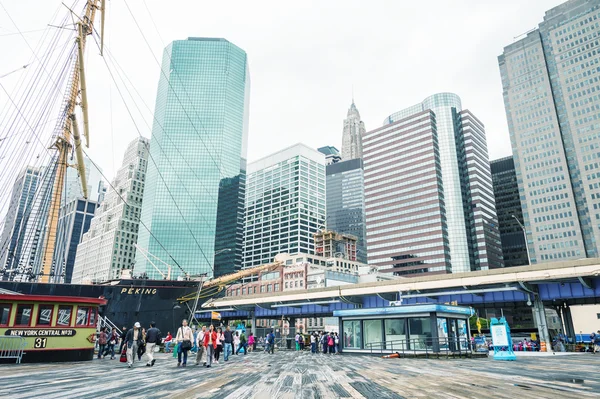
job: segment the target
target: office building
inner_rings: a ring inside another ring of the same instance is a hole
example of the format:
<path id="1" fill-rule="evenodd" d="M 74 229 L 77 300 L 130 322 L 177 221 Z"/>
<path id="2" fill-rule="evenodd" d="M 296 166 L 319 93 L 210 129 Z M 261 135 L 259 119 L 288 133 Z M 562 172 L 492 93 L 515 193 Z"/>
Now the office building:
<path id="1" fill-rule="evenodd" d="M 78 247 L 82 240 L 84 235 L 89 229 L 91 221 L 94 216 L 98 203 L 94 201 L 81 198 L 76 198 L 61 208 L 59 216 L 55 249 L 51 271 L 50 282 L 61 283 L 71 283 L 72 279 L 74 265 Z"/>
<path id="2" fill-rule="evenodd" d="M 333 164 L 341 161 L 341 156 L 339 152 L 336 147 L 332 146 L 326 146 L 318 148 L 318 151 L 324 154 L 325 154 L 326 164 L 327 165 Z"/>
<path id="3" fill-rule="evenodd" d="M 250 83 L 246 52 L 223 38 L 191 38 L 175 41 L 168 45 L 164 53 L 155 109 L 155 118 L 150 147 L 150 155 L 141 220 L 152 232 L 140 230 L 139 244 L 141 248 L 165 262 L 176 263 L 190 275 L 205 274 L 209 277 L 239 268 L 242 257 L 244 194 Z M 153 279 L 161 276 L 139 251 L 136 257 L 135 273 L 145 273 Z M 223 208 L 228 215 L 217 215 Z"/>
<path id="4" fill-rule="evenodd" d="M 245 221 L 244 268 L 269 263 L 278 253 L 301 253 L 314 254 L 313 234 L 323 229 L 325 218 L 325 158 L 323 154 L 303 144 L 296 144 L 248 165 Z"/>
<path id="5" fill-rule="evenodd" d="M 384 122 L 384 126 L 366 133 L 363 138 L 368 264 L 398 275 L 411 275 L 425 273 L 455 273 L 501 267 L 503 263 L 485 135 L 483 124 L 468 110 L 463 110 L 459 96 L 449 93 L 441 93 L 426 98 L 423 102 L 391 115 Z"/>
<path id="6" fill-rule="evenodd" d="M 527 250 L 524 233 L 519 223 L 523 223 L 523 216 L 513 158 L 511 156 L 495 160 L 490 162 L 495 200 L 501 240 L 504 263 L 505 267 L 528 265 Z"/>
<path id="7" fill-rule="evenodd" d="M 4 279 L 20 281 L 32 281 L 40 271 L 43 253 L 43 245 L 45 237 L 49 206 L 52 188 L 54 168 L 27 166 L 17 177 L 13 186 L 7 213 L 5 217 L 0 244 L 0 270 L 4 270 Z"/>
<path id="8" fill-rule="evenodd" d="M 362 139 L 366 131 L 365 126 L 353 101 L 348 111 L 346 120 L 344 120 L 342 142 L 342 160 L 348 160 L 362 158 L 363 154 L 363 146 Z"/>
<path id="9" fill-rule="evenodd" d="M 326 166 L 326 186 L 327 212 L 326 227 L 339 233 L 354 235 L 357 239 L 357 259 L 363 263 L 367 263 L 365 204 L 364 182 L 363 159 L 358 159 L 345 160 L 335 164 Z"/>
<path id="10" fill-rule="evenodd" d="M 598 249 L 600 241 L 600 128 L 600 54 L 598 50 L 600 22 L 600 0 L 571 0 L 547 11 L 538 28 L 529 32 L 521 39 L 505 47 L 503 54 L 498 57 L 506 112 L 531 262 L 536 263 L 600 256 Z"/>
<path id="11" fill-rule="evenodd" d="M 331 230 L 323 230 L 314 234 L 315 252 L 318 255 L 327 258 L 341 258 L 354 261 L 357 261 L 357 237 L 349 234 L 341 234 Z"/>
<path id="12" fill-rule="evenodd" d="M 75 283 L 103 282 L 108 280 L 120 278 L 123 270 L 132 271 L 136 250 L 135 245 L 138 239 L 139 223 L 145 186 L 148 158 L 148 138 L 137 138 L 128 145 L 123 161 L 102 203 L 98 207 L 89 227 L 77 249 L 71 281 Z"/>

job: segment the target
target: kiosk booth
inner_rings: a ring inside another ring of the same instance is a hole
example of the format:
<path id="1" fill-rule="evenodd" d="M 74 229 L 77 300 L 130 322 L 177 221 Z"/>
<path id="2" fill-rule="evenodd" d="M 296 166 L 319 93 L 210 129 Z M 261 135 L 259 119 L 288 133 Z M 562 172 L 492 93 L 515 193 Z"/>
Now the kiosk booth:
<path id="1" fill-rule="evenodd" d="M 341 351 L 355 353 L 430 352 L 436 353 L 443 352 L 471 352 L 469 319 L 474 313 L 473 308 L 448 305 L 428 304 L 379 308 L 335 310 L 333 315 L 339 318 L 340 344 Z"/>

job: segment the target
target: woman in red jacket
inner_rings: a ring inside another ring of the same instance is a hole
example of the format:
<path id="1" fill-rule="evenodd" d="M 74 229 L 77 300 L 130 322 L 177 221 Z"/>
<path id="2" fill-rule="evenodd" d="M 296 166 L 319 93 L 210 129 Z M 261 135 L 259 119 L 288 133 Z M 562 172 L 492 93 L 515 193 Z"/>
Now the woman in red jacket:
<path id="1" fill-rule="evenodd" d="M 203 345 L 205 349 L 206 353 L 206 366 L 207 368 L 211 367 L 212 362 L 213 358 L 214 352 L 217 346 L 217 334 L 214 329 L 214 325 L 210 325 L 208 332 L 204 336 L 204 340 Z"/>

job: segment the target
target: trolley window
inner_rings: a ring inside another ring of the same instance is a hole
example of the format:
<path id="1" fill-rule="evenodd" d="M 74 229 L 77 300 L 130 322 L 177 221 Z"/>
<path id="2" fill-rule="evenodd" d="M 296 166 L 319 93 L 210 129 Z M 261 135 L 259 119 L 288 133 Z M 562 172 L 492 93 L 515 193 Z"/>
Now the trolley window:
<path id="1" fill-rule="evenodd" d="M 14 325 L 17 326 L 29 326 L 31 323 L 31 318 L 33 305 L 25 304 L 18 304 L 16 314 Z"/>
<path id="2" fill-rule="evenodd" d="M 79 326 L 84 326 L 88 324 L 88 320 L 90 312 L 90 308 L 86 307 L 78 307 L 76 317 L 76 325 Z"/>
<path id="3" fill-rule="evenodd" d="M 12 305 L 13 304 L 0 304 L 0 326 L 8 326 L 9 321 L 10 319 L 10 313 Z"/>
<path id="4" fill-rule="evenodd" d="M 54 305 L 48 304 L 39 304 L 38 307 L 37 321 L 36 325 L 49 326 L 51 323 L 52 318 L 53 314 Z"/>
<path id="5" fill-rule="evenodd" d="M 91 308 L 90 310 L 90 314 L 89 321 L 88 325 L 93 326 L 95 327 L 97 311 L 95 308 Z"/>
<path id="6" fill-rule="evenodd" d="M 60 326 L 70 326 L 71 324 L 72 306 L 62 305 L 64 306 L 59 306 L 57 321 L 57 325 Z"/>

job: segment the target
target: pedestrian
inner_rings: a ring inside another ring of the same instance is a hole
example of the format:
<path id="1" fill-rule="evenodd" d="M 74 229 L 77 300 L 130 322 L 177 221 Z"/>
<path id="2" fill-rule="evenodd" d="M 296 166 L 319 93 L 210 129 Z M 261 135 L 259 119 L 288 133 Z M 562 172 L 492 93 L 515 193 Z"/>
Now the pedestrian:
<path id="1" fill-rule="evenodd" d="M 214 326 L 210 324 L 208 332 L 203 333 L 203 346 L 205 350 L 206 356 L 206 362 L 205 364 L 207 368 L 211 367 L 215 349 L 216 349 L 217 345 L 217 334 L 214 330 Z"/>
<path id="2" fill-rule="evenodd" d="M 162 339 L 161 335 L 161 331 L 156 327 L 156 323 L 154 321 L 150 323 L 150 327 L 146 334 L 146 352 L 148 359 L 146 366 L 150 367 L 155 364 L 154 353 L 154 349 L 156 345 L 160 345 Z"/>
<path id="3" fill-rule="evenodd" d="M 594 346 L 594 348 L 593 353 L 600 352 L 600 330 L 598 330 L 597 333 L 593 333 L 593 337 L 592 342 Z"/>
<path id="4" fill-rule="evenodd" d="M 316 353 L 316 340 L 315 333 L 313 333 L 310 335 L 311 353 L 314 354 Z"/>
<path id="5" fill-rule="evenodd" d="M 255 350 L 256 344 L 255 338 L 252 332 L 249 333 L 248 342 L 248 347 L 247 349 L 251 352 L 253 352 Z"/>
<path id="6" fill-rule="evenodd" d="M 141 326 L 139 322 L 135 322 L 134 327 L 127 332 L 124 340 L 127 349 L 126 353 L 128 366 L 130 368 L 132 367 L 137 353 L 139 345 L 143 338 L 142 335 Z"/>
<path id="7" fill-rule="evenodd" d="M 215 363 L 218 364 L 219 362 L 220 354 L 222 353 L 223 349 L 223 342 L 224 338 L 222 328 L 218 328 L 217 333 L 216 345 L 214 357 L 215 359 Z"/>
<path id="8" fill-rule="evenodd" d="M 237 355 L 239 351 L 240 340 L 239 333 L 240 332 L 236 331 L 233 337 L 233 342 L 232 353 L 236 354 Z"/>
<path id="9" fill-rule="evenodd" d="M 332 331 L 329 336 L 327 338 L 327 343 L 329 354 L 333 354 L 335 353 L 334 344 L 334 334 Z"/>
<path id="10" fill-rule="evenodd" d="M 99 348 L 98 353 L 98 359 L 102 358 L 108 343 L 108 335 L 106 331 L 106 327 L 105 327 L 100 330 L 100 331 L 98 339 Z"/>
<path id="11" fill-rule="evenodd" d="M 320 341 L 323 353 L 326 354 L 328 345 L 327 344 L 327 333 L 325 332 L 323 332 L 321 336 Z"/>
<path id="12" fill-rule="evenodd" d="M 137 356 L 138 354 L 138 359 L 140 362 L 143 355 L 146 351 L 146 332 L 145 328 L 142 328 L 142 338 L 138 345 L 138 349 Z"/>
<path id="13" fill-rule="evenodd" d="M 239 352 L 243 347 L 244 351 L 244 355 L 246 355 L 248 351 L 248 348 L 247 339 L 243 331 L 242 331 L 240 336 L 239 337 L 239 343 L 237 349 L 236 355 L 240 353 Z M 236 334 L 237 336 L 237 331 Z"/>
<path id="14" fill-rule="evenodd" d="M 202 361 L 204 367 L 207 363 L 204 342 L 204 337 L 206 333 L 206 326 L 202 326 L 201 330 L 197 333 L 196 338 L 196 342 L 197 350 L 196 354 L 195 365 L 200 365 L 198 364 Z"/>
<path id="15" fill-rule="evenodd" d="M 107 346 L 103 355 L 105 358 L 110 352 L 111 356 L 112 361 L 115 357 L 115 346 L 119 339 L 119 333 L 116 327 L 113 327 L 113 328 L 108 338 L 108 342 Z"/>
<path id="16" fill-rule="evenodd" d="M 336 331 L 335 335 L 334 340 L 335 345 L 334 345 L 336 353 L 339 354 L 340 354 L 340 340 L 339 335 Z"/>
<path id="17" fill-rule="evenodd" d="M 232 353 L 233 335 L 231 331 L 229 324 L 226 328 L 225 332 L 223 333 L 224 337 L 224 361 L 227 362 Z"/>
<path id="18" fill-rule="evenodd" d="M 275 336 L 272 330 L 271 330 L 267 337 L 268 353 L 273 354 L 274 352 L 275 340 Z"/>
<path id="19" fill-rule="evenodd" d="M 295 349 L 297 352 L 300 348 L 299 340 L 300 338 L 300 334 L 298 333 L 296 333 L 295 338 Z"/>
<path id="20" fill-rule="evenodd" d="M 179 327 L 176 335 L 175 342 L 179 344 L 178 349 L 178 360 L 177 367 L 186 367 L 188 352 L 192 347 L 193 334 L 192 330 L 188 325 L 187 319 L 183 319 L 181 327 Z M 181 361 L 183 356 L 183 362 Z"/>
<path id="21" fill-rule="evenodd" d="M 299 338 L 299 343 L 300 351 L 303 351 L 305 347 L 304 336 L 301 332 Z"/>
<path id="22" fill-rule="evenodd" d="M 123 325 L 122 330 L 120 333 L 120 344 L 119 353 L 122 353 L 123 349 L 123 345 L 124 346 L 126 342 L 125 338 L 128 331 L 126 326 L 124 326 Z"/>
<path id="23" fill-rule="evenodd" d="M 173 339 L 170 330 L 167 334 L 166 338 L 164 339 L 165 347 L 165 353 L 170 353 L 170 347 L 172 343 Z"/>

